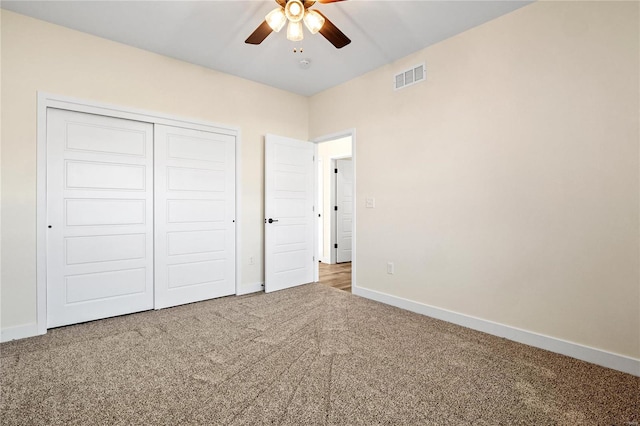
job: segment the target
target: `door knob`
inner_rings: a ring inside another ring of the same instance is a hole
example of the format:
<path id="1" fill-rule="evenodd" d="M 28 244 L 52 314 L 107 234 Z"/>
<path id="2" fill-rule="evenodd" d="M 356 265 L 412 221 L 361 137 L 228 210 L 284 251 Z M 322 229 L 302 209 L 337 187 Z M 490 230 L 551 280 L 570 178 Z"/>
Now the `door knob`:
<path id="1" fill-rule="evenodd" d="M 268 221 L 268 223 L 271 223 L 269 224 L 274 223 L 279 221 L 277 220 L 275 220 L 271 218 L 269 218 Z"/>

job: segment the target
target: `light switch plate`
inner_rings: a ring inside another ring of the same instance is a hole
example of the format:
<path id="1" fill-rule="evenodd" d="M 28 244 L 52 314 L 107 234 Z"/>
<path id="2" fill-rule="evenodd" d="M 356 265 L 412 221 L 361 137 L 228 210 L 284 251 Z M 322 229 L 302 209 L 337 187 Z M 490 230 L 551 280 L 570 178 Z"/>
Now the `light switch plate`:
<path id="1" fill-rule="evenodd" d="M 375 208 L 375 198 L 371 197 L 367 197 L 366 200 L 366 208 Z"/>

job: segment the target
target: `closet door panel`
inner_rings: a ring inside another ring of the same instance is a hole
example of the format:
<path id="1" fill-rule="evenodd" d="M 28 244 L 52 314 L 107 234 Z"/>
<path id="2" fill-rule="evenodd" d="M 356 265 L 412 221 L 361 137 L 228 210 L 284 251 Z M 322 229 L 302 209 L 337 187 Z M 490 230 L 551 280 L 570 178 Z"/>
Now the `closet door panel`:
<path id="1" fill-rule="evenodd" d="M 155 125 L 155 305 L 156 309 L 235 294 L 235 136 L 162 125 Z"/>
<path id="2" fill-rule="evenodd" d="M 54 327 L 146 310 L 153 308 L 153 125 L 142 122 L 51 108 L 47 112 L 47 327 Z"/>

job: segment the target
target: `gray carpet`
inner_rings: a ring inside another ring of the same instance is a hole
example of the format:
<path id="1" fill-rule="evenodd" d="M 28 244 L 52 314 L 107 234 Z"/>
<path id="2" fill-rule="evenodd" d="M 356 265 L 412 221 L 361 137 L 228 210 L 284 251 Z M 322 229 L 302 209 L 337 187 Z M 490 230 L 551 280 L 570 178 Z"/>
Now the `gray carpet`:
<path id="1" fill-rule="evenodd" d="M 226 298 L 50 330 L 46 335 L 0 345 L 1 422 L 8 425 L 81 424 L 93 425 L 174 424 L 411 425 L 555 425 L 559 424 L 626 425 L 639 420 L 640 378 L 543 351 L 363 299 L 317 283 L 275 293 Z"/>

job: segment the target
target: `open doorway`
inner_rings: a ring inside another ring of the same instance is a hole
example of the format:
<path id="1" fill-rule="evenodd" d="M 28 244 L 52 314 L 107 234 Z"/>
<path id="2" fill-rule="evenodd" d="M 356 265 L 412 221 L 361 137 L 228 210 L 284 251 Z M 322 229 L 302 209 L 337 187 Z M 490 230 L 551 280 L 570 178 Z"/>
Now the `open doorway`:
<path id="1" fill-rule="evenodd" d="M 353 131 L 338 135 L 330 136 L 317 141 L 318 169 L 317 190 L 318 208 L 317 245 L 319 264 L 318 282 L 346 291 L 351 291 L 353 278 L 352 270 L 353 260 L 354 208 L 355 180 L 353 152 L 354 138 Z"/>

